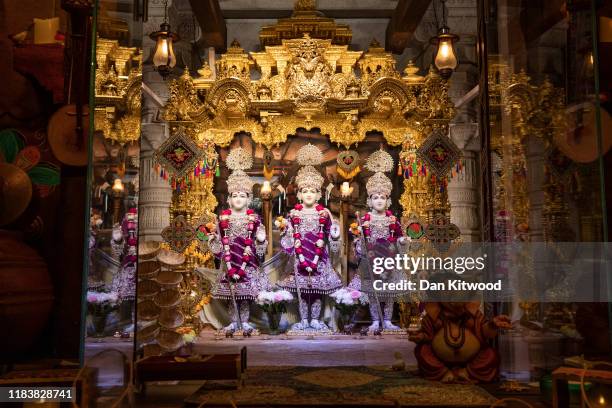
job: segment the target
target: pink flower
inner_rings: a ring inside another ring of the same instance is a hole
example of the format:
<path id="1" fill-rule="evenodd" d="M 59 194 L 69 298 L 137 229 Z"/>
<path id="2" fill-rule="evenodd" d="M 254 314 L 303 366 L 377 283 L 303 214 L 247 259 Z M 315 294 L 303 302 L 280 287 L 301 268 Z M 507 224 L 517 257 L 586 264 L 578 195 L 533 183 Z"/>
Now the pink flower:
<path id="1" fill-rule="evenodd" d="M 363 216 L 363 220 L 367 221 L 371 220 L 369 219 L 371 218 L 369 213 L 367 213 Z"/>
<path id="2" fill-rule="evenodd" d="M 303 205 L 301 204 L 296 204 L 294 208 L 299 211 L 301 211 L 303 209 Z"/>
<path id="3" fill-rule="evenodd" d="M 246 214 L 249 215 L 254 214 L 254 210 L 252 209 L 247 209 Z"/>
<path id="4" fill-rule="evenodd" d="M 390 210 L 386 210 L 385 213 L 387 217 L 388 215 L 388 217 L 392 216 L 392 212 Z"/>
<path id="5" fill-rule="evenodd" d="M 284 298 L 283 294 L 277 292 L 274 296 L 274 300 L 275 302 L 279 302 L 284 300 Z"/>
<path id="6" fill-rule="evenodd" d="M 356 290 L 352 290 L 350 293 L 351 298 L 353 299 L 357 299 L 361 296 L 361 292 L 360 292 Z"/>
<path id="7" fill-rule="evenodd" d="M 317 204 L 315 208 L 316 208 L 317 211 L 322 211 L 326 208 L 323 205 L 319 204 Z"/>
<path id="8" fill-rule="evenodd" d="M 231 215 L 231 210 L 229 209 L 225 209 L 227 210 L 223 210 L 221 214 L 224 215 Z"/>

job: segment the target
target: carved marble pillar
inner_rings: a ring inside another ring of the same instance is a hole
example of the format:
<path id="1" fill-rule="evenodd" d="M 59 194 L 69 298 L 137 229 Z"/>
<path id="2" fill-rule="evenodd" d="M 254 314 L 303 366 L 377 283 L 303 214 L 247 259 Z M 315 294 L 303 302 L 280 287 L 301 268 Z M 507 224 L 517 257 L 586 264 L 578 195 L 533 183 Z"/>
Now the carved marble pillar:
<path id="1" fill-rule="evenodd" d="M 463 154 L 464 167 L 463 171 L 453 177 L 448 186 L 448 193 L 451 210 L 450 214 L 451 220 L 461 231 L 461 237 L 464 242 L 474 242 L 480 240 L 479 198 L 479 167 L 477 162 L 478 140 L 478 126 L 474 123 L 463 123 L 461 124 L 451 124 L 450 129 L 451 138 L 461 150 Z"/>
<path id="2" fill-rule="evenodd" d="M 154 240 L 161 241 L 161 230 L 169 224 L 169 211 L 172 195 L 171 189 L 167 181 L 160 178 L 154 167 L 153 155 L 155 151 L 168 136 L 167 125 L 162 122 L 155 122 L 159 108 L 156 102 L 147 93 L 143 93 L 141 135 L 140 171 L 139 214 L 139 234 L 141 240 Z M 162 101 L 166 101 L 168 97 L 167 85 L 161 79 L 150 64 L 144 64 L 143 69 L 143 81 Z"/>

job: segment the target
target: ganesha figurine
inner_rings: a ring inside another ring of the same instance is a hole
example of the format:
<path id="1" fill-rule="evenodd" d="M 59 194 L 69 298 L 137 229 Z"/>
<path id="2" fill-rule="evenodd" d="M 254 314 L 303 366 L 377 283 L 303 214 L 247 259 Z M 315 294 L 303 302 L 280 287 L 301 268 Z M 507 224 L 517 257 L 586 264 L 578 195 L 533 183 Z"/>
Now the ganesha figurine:
<path id="1" fill-rule="evenodd" d="M 497 351 L 489 345 L 489 340 L 495 337 L 500 329 L 508 329 L 512 327 L 509 318 L 504 315 L 497 316 L 490 320 L 486 318 L 480 309 L 480 302 L 431 302 L 425 304 L 425 313 L 419 330 L 409 333 L 409 339 L 416 343 L 415 353 L 420 373 L 427 379 L 445 382 L 491 382 L 497 378 L 499 371 L 499 357 Z"/>
<path id="2" fill-rule="evenodd" d="M 311 144 L 307 144 L 298 150 L 297 159 L 301 167 L 296 177 L 299 203 L 290 212 L 287 220 L 278 224 L 281 230 L 281 245 L 286 253 L 294 256 L 294 263 L 291 275 L 280 281 L 277 285 L 296 294 L 298 299 L 300 322 L 293 324 L 291 332 L 310 332 L 327 333 L 331 331 L 321 319 L 321 314 L 323 295 L 328 295 L 341 287 L 342 283 L 330 260 L 330 251 L 338 252 L 340 245 L 340 229 L 329 210 L 319 203 L 324 179 L 314 166 L 322 162 L 322 154 L 318 148 Z"/>
<path id="3" fill-rule="evenodd" d="M 394 258 L 398 252 L 403 252 L 409 240 L 404 236 L 400 222 L 397 218 L 389 209 L 391 202 L 390 197 L 392 189 L 392 182 L 384 173 L 392 170 L 394 165 L 392 157 L 382 149 L 370 155 L 366 163 L 366 169 L 375 173 L 368 180 L 366 184 L 368 212 L 361 216 L 358 223 L 362 228 L 351 228 L 355 252 L 358 259 L 364 258 L 367 252 L 373 257 L 386 258 Z M 367 274 L 363 276 L 356 274 L 348 286 L 364 292 L 368 295 L 372 323 L 369 328 L 372 333 L 382 329 L 388 333 L 406 333 L 402 329 L 392 323 L 393 308 L 395 299 L 408 294 L 402 291 L 378 290 L 374 291 L 372 277 Z M 387 270 L 378 277 L 387 282 L 400 282 L 407 279 L 405 272 L 401 270 Z"/>
<path id="4" fill-rule="evenodd" d="M 218 228 L 208 236 L 209 248 L 216 257 L 221 260 L 223 273 L 218 278 L 213 290 L 213 298 L 227 300 L 231 323 L 223 329 L 227 331 L 232 331 L 240 329 L 247 331 L 255 329 L 249 320 L 251 303 L 256 298 L 260 291 L 269 289 L 268 276 L 260 270 L 260 259 L 264 256 L 267 245 L 265 228 L 260 218 L 253 210 L 248 208 L 252 199 L 253 180 L 243 171 L 252 166 L 252 157 L 247 151 L 241 148 L 236 148 L 231 151 L 226 160 L 227 165 L 233 172 L 227 179 L 228 195 L 228 209 L 223 210 L 219 218 Z"/>

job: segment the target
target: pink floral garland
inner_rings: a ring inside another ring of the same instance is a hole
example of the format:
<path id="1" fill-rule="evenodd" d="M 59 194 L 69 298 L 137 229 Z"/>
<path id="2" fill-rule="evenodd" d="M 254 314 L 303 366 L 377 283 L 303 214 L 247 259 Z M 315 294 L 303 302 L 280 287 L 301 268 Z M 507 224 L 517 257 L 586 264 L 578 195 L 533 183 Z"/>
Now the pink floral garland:
<path id="1" fill-rule="evenodd" d="M 386 238 L 389 242 L 393 243 L 397 241 L 397 236 L 393 235 L 397 232 L 397 227 L 396 218 L 390 210 L 386 210 L 385 215 L 391 219 L 391 223 L 389 225 L 389 237 Z M 369 237 L 370 235 L 370 222 L 371 218 L 370 213 L 366 213 L 363 217 L 364 221 L 363 226 L 363 232 L 364 236 Z"/>
<path id="2" fill-rule="evenodd" d="M 242 263 L 240 267 L 232 266 L 231 259 L 230 241 L 227 235 L 227 231 L 230 225 L 229 218 L 232 213 L 231 209 L 227 209 L 222 211 L 220 218 L 219 227 L 222 234 L 222 241 L 224 253 L 223 259 L 226 263 L 228 272 L 227 273 L 229 278 L 237 282 L 242 281 L 246 278 L 246 267 L 252 256 L 251 247 L 253 241 L 251 237 L 255 227 L 255 223 L 256 217 L 253 209 L 249 209 L 246 211 L 249 221 L 247 225 L 248 235 L 245 241 L 245 248 L 242 257 Z"/>
<path id="3" fill-rule="evenodd" d="M 304 256 L 301 240 L 302 236 L 299 232 L 294 232 L 293 236 L 294 240 L 294 249 L 299 261 L 299 268 L 309 273 L 317 269 L 318 262 L 323 250 L 325 235 L 323 231 L 325 225 L 327 221 L 327 213 L 323 205 L 319 204 L 315 207 L 319 215 L 319 224 L 318 239 L 316 242 L 315 256 L 312 261 L 307 261 Z M 292 217 L 293 224 L 297 227 L 301 223 L 301 219 L 296 216 Z M 296 204 L 294 208 L 296 211 L 300 211 L 304 208 L 302 204 Z"/>

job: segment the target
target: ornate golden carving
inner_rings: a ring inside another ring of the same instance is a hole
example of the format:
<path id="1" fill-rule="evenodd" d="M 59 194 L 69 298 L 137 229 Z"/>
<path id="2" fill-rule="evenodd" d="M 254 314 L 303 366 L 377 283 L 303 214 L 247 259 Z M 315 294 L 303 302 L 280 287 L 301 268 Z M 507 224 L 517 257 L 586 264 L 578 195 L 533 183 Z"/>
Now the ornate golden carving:
<path id="1" fill-rule="evenodd" d="M 94 117 L 95 129 L 102 132 L 105 138 L 123 145 L 138 140 L 140 135 L 141 87 L 142 83 L 141 68 L 141 56 L 136 48 L 119 46 L 116 40 L 97 38 L 96 59 L 97 64 L 95 86 L 95 96 L 96 112 Z"/>
<path id="2" fill-rule="evenodd" d="M 262 46 L 280 45 L 284 39 L 301 38 L 304 34 L 308 34 L 313 37 L 329 39 L 335 44 L 350 44 L 352 37 L 352 31 L 348 25 L 336 23 L 333 19 L 325 17 L 322 13 L 316 10 L 316 1 L 312 0 L 297 0 L 294 5 L 294 11 L 292 17 L 279 19 L 276 24 L 262 27 L 259 37 Z"/>
<path id="3" fill-rule="evenodd" d="M 165 120 L 182 122 L 198 143 L 214 143 L 218 146 L 228 146 L 237 132 L 248 132 L 253 140 L 269 149 L 282 143 L 299 129 L 312 130 L 316 128 L 333 143 L 348 148 L 364 140 L 368 132 L 380 132 L 390 146 L 397 146 L 409 142 L 418 147 L 425 135 L 438 128 L 446 128 L 456 111 L 448 96 L 448 85 L 432 68 L 425 77 L 418 76 L 414 66 L 409 67 L 403 77 L 396 69 L 395 58 L 374 41 L 366 52 L 350 51 L 347 45 L 334 44 L 333 39 L 313 38 L 307 34 L 300 38 L 285 39 L 275 45 L 266 45 L 262 51 L 247 54 L 236 42 L 217 60 L 217 79 L 212 81 L 208 70 L 202 68 L 197 79 L 192 79 L 187 71 L 170 84 L 170 98 L 164 110 Z M 361 73 L 357 77 L 356 67 Z"/>

